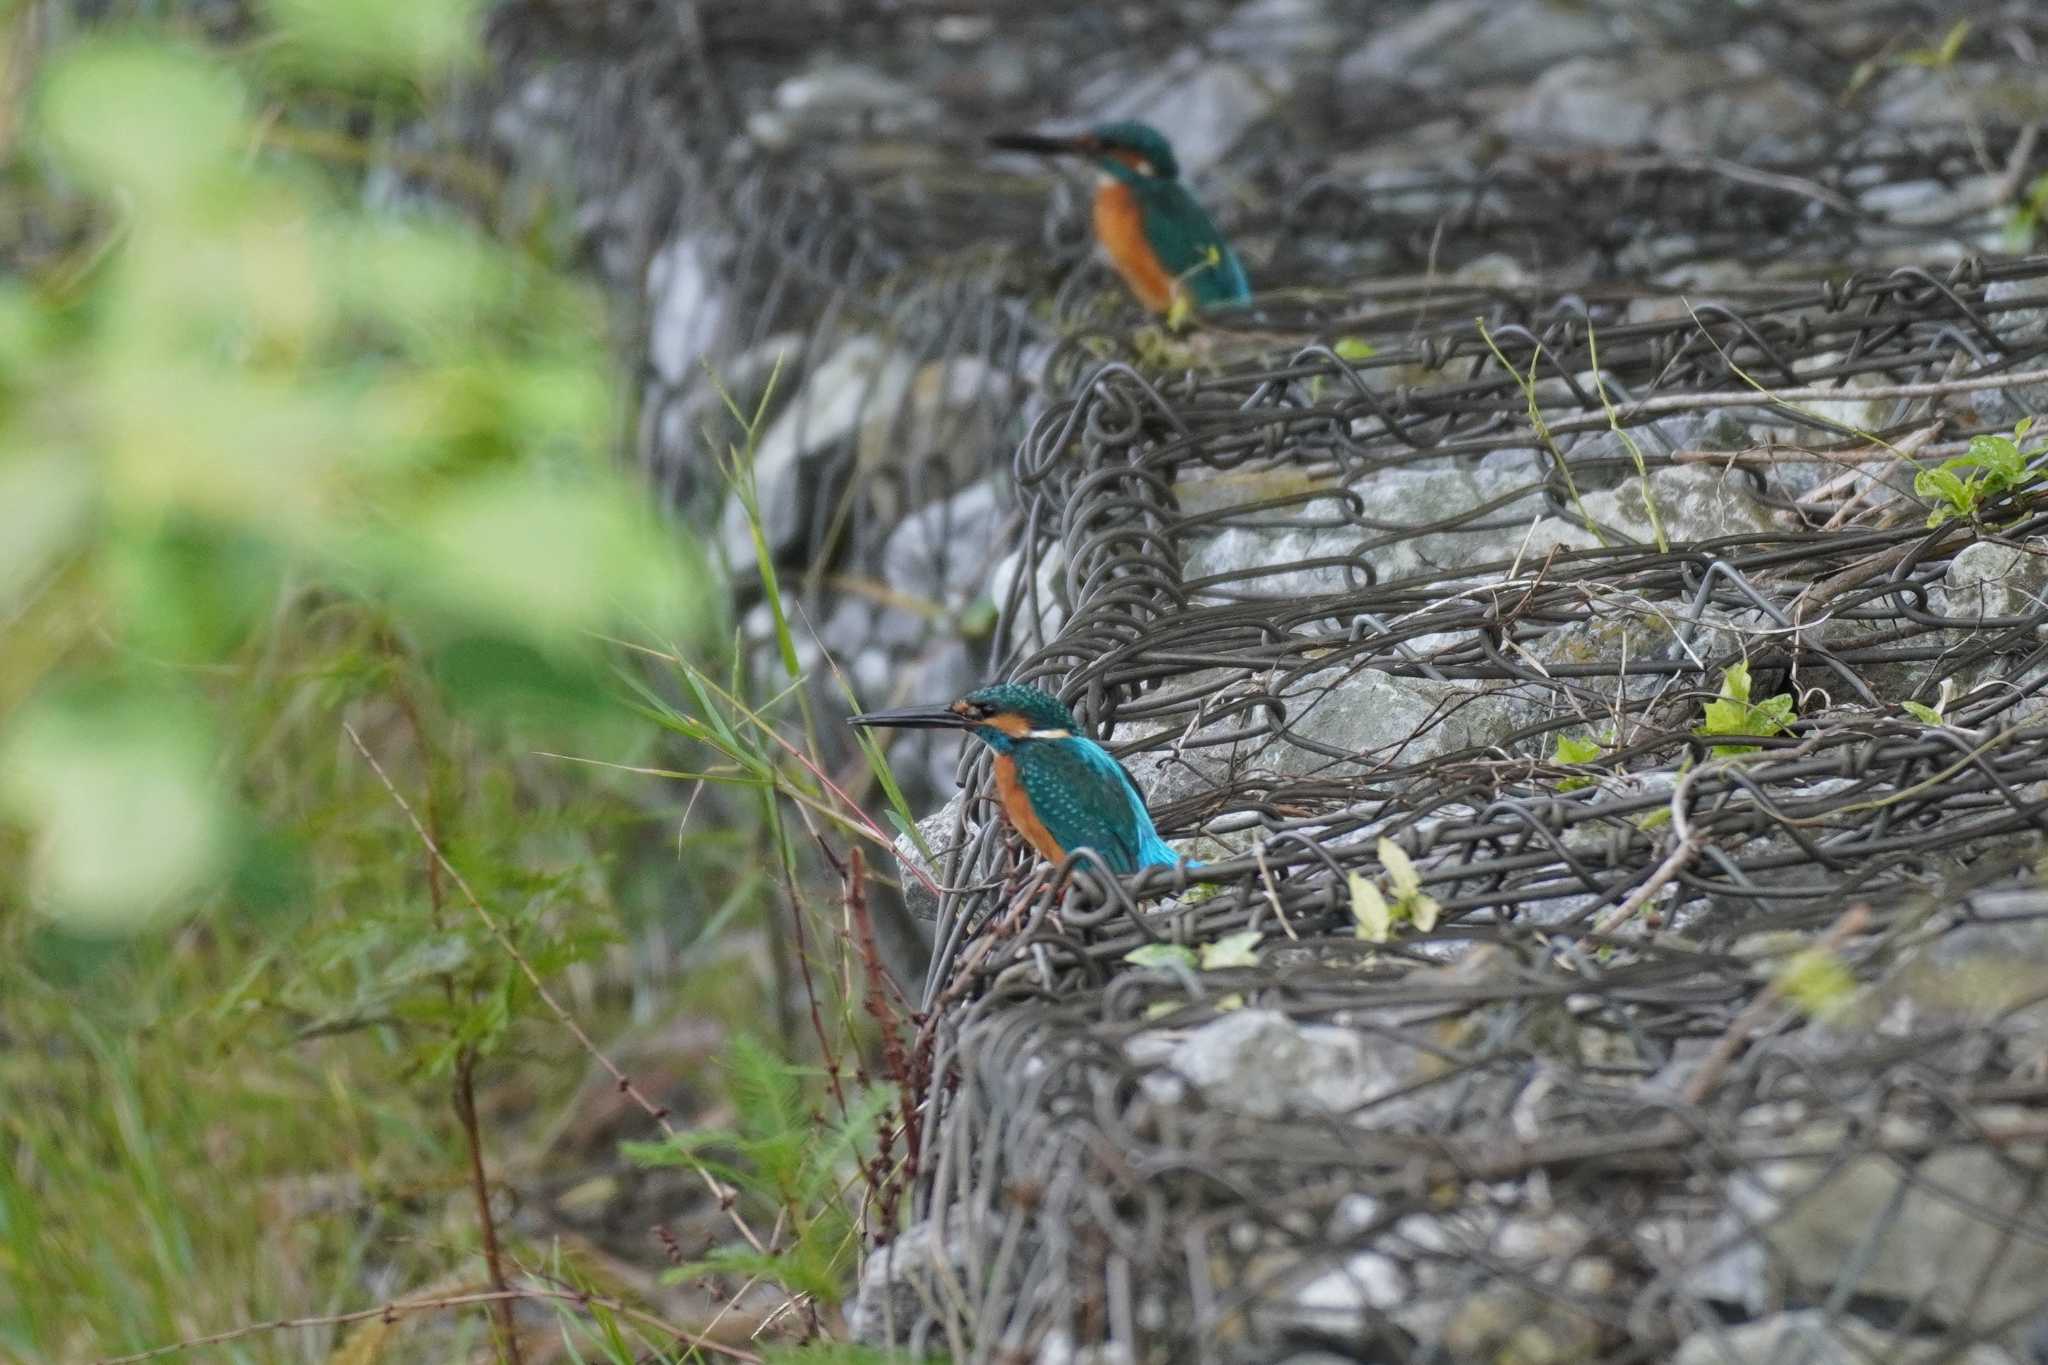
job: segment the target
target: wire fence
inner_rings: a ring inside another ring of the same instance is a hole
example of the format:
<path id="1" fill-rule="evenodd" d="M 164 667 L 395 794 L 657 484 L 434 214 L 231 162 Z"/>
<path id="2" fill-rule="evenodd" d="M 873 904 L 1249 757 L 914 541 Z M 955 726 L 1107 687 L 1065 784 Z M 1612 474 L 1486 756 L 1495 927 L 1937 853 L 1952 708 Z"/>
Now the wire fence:
<path id="1" fill-rule="evenodd" d="M 2035 889 L 2048 812 L 2046 516 L 2023 484 L 1928 525 L 1940 501 L 1914 479 L 2048 404 L 2048 258 L 1987 265 L 1973 257 L 1945 270 L 1902 268 L 1690 296 L 1391 289 L 1343 302 L 1316 342 L 1281 353 L 1253 328 L 1173 367 L 1102 363 L 1038 419 L 1013 468 L 1027 530 L 1008 603 L 1018 675 L 1058 687 L 1149 784 L 1162 827 L 1210 865 L 1077 892 L 1006 847 L 985 798 L 960 807 L 933 974 L 935 1104 L 920 1213 L 937 1235 L 912 1322 L 968 1359 L 1038 1358 L 1114 1342 L 1129 1360 L 1267 1360 L 1310 1345 L 1380 1359 L 1793 1360 L 1820 1335 L 1876 1359 L 1961 1359 L 1963 1349 L 2035 1350 L 2048 1302 L 2048 899 Z M 1434 902 L 1435 927 L 1362 943 L 1354 919 L 1360 879 L 1396 903 Z M 1258 963 L 1216 968 L 1129 953 L 1256 934 Z M 1462 322 L 1416 328 L 1423 298 Z"/>
<path id="2" fill-rule="evenodd" d="M 1961 7 L 1884 2 L 1747 9 L 1593 4 L 1621 54 L 1741 41 L 1765 73 L 1819 92 L 1804 124 L 1734 151 L 1377 155 L 1482 129 L 1494 111 L 1449 82 L 1328 83 L 1315 117 L 1257 123 L 1202 189 L 1257 270 L 1256 307 L 1182 337 L 1143 323 L 1090 256 L 1080 195 L 977 165 L 980 125 L 1058 116 L 1090 70 L 1209 43 L 1180 7 L 1039 6 L 1019 43 L 1075 50 L 1029 92 L 961 97 L 969 118 L 890 129 L 898 104 L 865 105 L 850 136 L 804 124 L 789 84 L 829 21 L 853 50 L 907 52 L 957 13 L 918 5 L 528 6 L 504 47 L 616 49 L 622 23 L 640 60 L 576 67 L 572 151 L 599 256 L 648 298 L 640 456 L 678 501 L 716 497 L 718 385 L 749 410 L 781 365 L 753 465 L 792 599 L 868 701 L 942 698 L 993 675 L 1056 687 L 1142 778 L 1165 833 L 1208 865 L 1117 886 L 1034 866 L 1003 838 L 974 755 L 945 836 L 923 1058 L 931 1079 L 911 1227 L 872 1256 L 855 1319 L 862 1332 L 981 1361 L 2038 1361 L 2048 1344 L 2048 898 L 2036 888 L 2048 802 L 2048 522 L 2030 482 L 1955 464 L 1956 497 L 1919 478 L 2048 408 L 2048 258 L 1996 259 L 2047 160 L 2033 118 L 1965 114 L 1907 128 L 1840 101 L 1873 32 L 1938 34 Z M 2029 6 L 1966 7 L 2007 61 L 1962 83 L 2007 80 L 2048 37 Z M 1462 28 L 1423 45 L 1421 71 L 1472 39 Z M 1357 930 L 1374 900 L 1393 903 L 1384 940 Z"/>

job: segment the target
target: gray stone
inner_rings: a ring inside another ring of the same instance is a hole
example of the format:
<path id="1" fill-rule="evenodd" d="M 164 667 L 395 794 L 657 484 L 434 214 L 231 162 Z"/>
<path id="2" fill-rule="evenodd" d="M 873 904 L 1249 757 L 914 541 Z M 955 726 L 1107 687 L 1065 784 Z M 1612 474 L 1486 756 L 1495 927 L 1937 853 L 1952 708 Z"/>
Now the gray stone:
<path id="1" fill-rule="evenodd" d="M 1670 456 L 1679 451 L 1738 451 L 1755 443 L 1746 426 L 1724 413 L 1705 414 L 1681 414 L 1638 425 L 1583 434 L 1563 447 L 1582 491 L 1615 486 L 1637 476 L 1636 463 L 1639 456 L 1647 471 L 1671 466 Z M 1609 397 L 1620 408 L 1627 399 L 1609 386 Z M 1539 467 L 1547 474 L 1551 462 L 1546 455 Z M 1599 468 L 1580 468 L 1598 462 Z"/>
<path id="2" fill-rule="evenodd" d="M 1292 695 L 1288 718 L 1289 733 L 1349 755 L 1352 763 L 1369 767 L 1425 763 L 1451 753 L 1498 745 L 1528 717 L 1524 705 L 1505 690 L 1488 690 L 1472 684 L 1393 676 L 1375 669 L 1346 669 L 1309 675 Z M 1260 767 L 1284 774 L 1321 773 L 1346 762 L 1281 740 L 1263 757 Z M 1325 694 L 1305 703 L 1303 699 L 1326 688 Z"/>
<path id="3" fill-rule="evenodd" d="M 1610 545 L 1618 534 L 1624 543 L 1653 544 L 1658 527 L 1673 545 L 1737 536 L 1782 531 L 1791 527 L 1791 517 L 1758 501 L 1746 476 L 1708 465 L 1689 465 L 1652 470 L 1648 478 L 1648 499 L 1642 479 L 1630 478 L 1614 488 L 1582 492 L 1583 513 L 1606 532 Z M 1602 543 L 1589 529 L 1554 515 L 1539 522 L 1525 538 L 1525 556 L 1538 559 L 1552 547 L 1587 548 Z"/>
<path id="4" fill-rule="evenodd" d="M 1944 1032 L 1956 1028 L 1991 1029 L 2009 1039 L 2021 1058 L 2039 1066 L 2048 1062 L 2048 919 L 2018 918 L 1961 923 L 1904 956 L 1896 970 L 1867 992 L 1866 1014 L 1885 1019 L 1885 1031 L 1903 1035 Z"/>
<path id="5" fill-rule="evenodd" d="M 1010 389 L 1013 378 L 972 356 L 922 364 L 874 337 L 854 335 L 819 363 L 761 436 L 754 451 L 753 476 L 764 538 L 773 554 L 784 555 L 795 549 L 811 519 L 828 456 L 851 454 L 857 470 L 866 471 L 917 460 L 930 451 L 943 453 L 953 472 L 981 467 L 983 434 L 970 421 Z M 721 526 L 721 543 L 736 566 L 753 563 L 752 536 L 737 498 L 729 499 Z M 876 503 L 875 516 L 885 524 L 904 510 Z"/>
<path id="6" fill-rule="evenodd" d="M 1703 1329 L 1684 1339 L 1673 1358 L 1673 1365 L 1867 1365 L 1874 1360 L 1896 1365 L 2017 1365 L 2013 1356 L 1998 1347 L 1978 1344 L 1958 1353 L 1940 1341 L 1917 1342 L 1881 1331 L 1852 1317 L 1834 1317 L 1818 1308 L 1777 1314 L 1736 1326 Z"/>
<path id="7" fill-rule="evenodd" d="M 1322 1258 L 1296 1270 L 1288 1277 L 1295 1287 L 1273 1295 L 1281 1303 L 1266 1316 L 1273 1326 L 1336 1335 L 1357 1332 L 1370 1315 L 1394 1309 L 1413 1298 L 1413 1287 L 1408 1276 L 1396 1259 L 1374 1251 L 1357 1251 Z"/>
<path id="8" fill-rule="evenodd" d="M 1934 611 L 1968 622 L 1990 617 L 2028 616 L 2041 613 L 2048 593 L 2048 542 L 2035 537 L 2025 547 L 1977 540 L 1956 553 L 1930 599 Z"/>
<path id="9" fill-rule="evenodd" d="M 1877 77 L 1862 97 L 1874 122 L 1902 128 L 1957 128 L 1969 121 L 1994 124 L 2024 124 L 2048 118 L 2048 91 L 2038 79 L 2028 79 L 2006 64 L 1989 61 L 1962 61 L 1943 71 L 1930 66 L 1899 64 Z"/>
<path id="10" fill-rule="evenodd" d="M 966 1278 L 966 1267 L 956 1230 L 942 1231 L 926 1220 L 904 1229 L 891 1242 L 868 1255 L 862 1263 L 857 1290 L 845 1313 L 852 1340 L 870 1345 L 887 1346 L 907 1343 L 920 1328 L 928 1329 L 938 1324 L 940 1303 L 955 1301 Z"/>
<path id="11" fill-rule="evenodd" d="M 1838 1293 L 1849 1267 L 1862 1265 L 1847 1293 L 1916 1303 L 1936 1322 L 1988 1329 L 2040 1308 L 2048 1285 L 2048 1245 L 2025 1235 L 2009 1238 L 2000 1221 L 2035 1202 L 2038 1170 L 2048 1158 L 2048 1146 L 2038 1143 L 1940 1150 L 1906 1170 L 1890 1157 L 1862 1155 L 1838 1164 L 1822 1161 L 1773 1161 L 1731 1181 L 1728 1197 L 1768 1245 L 1776 1273 L 1808 1294 Z M 1987 1108 L 1975 1116 L 1989 1127 L 2011 1119 Z"/>
<path id="12" fill-rule="evenodd" d="M 1036 569 L 1029 583 L 1019 583 L 1030 547 L 1020 546 L 999 560 L 989 574 L 988 596 L 1003 613 L 1002 628 L 1010 646 L 1028 655 L 1050 642 L 1063 626 L 1070 606 L 1065 583 L 1066 556 L 1062 544 L 1039 547 Z M 1013 591 L 1018 595 L 1013 609 L 1011 598 Z"/>
<path id="13" fill-rule="evenodd" d="M 764 146 L 778 150 L 826 139 L 857 135 L 894 136 L 933 125 L 941 115 L 937 102 L 905 83 L 858 63 L 829 62 L 781 81 L 772 95 L 772 110 L 760 110 L 748 119 L 748 135 Z"/>
<path id="14" fill-rule="evenodd" d="M 1372 523 L 1310 528 L 1241 524 L 1193 539 L 1183 570 L 1185 578 L 1262 571 L 1226 585 L 1231 593 L 1285 598 L 1353 590 L 1365 583 L 1361 572 L 1340 564 L 1309 568 L 1274 567 L 1309 559 L 1356 559 L 1369 564 L 1382 582 L 1422 570 L 1512 560 L 1528 529 L 1548 505 L 1525 463 L 1498 462 L 1471 466 L 1442 465 L 1381 470 L 1349 487 L 1332 486 L 1330 499 L 1290 510 L 1289 516 L 1341 516 L 1356 497 L 1363 507 L 1347 515 Z M 1480 525 L 1411 536 L 1368 550 L 1363 546 L 1406 527 L 1441 522 L 1518 492 L 1522 495 L 1483 517 Z M 1275 474 L 1276 487 L 1233 485 L 1232 501 L 1251 501 L 1283 491 Z M 1198 494 L 1199 483 L 1182 495 Z"/>
<path id="15" fill-rule="evenodd" d="M 981 481 L 943 500 L 930 503 L 907 517 L 890 534 L 883 549 L 883 575 L 891 590 L 940 607 L 957 608 L 976 597 L 990 568 L 1004 512 L 993 482 Z"/>
<path id="16" fill-rule="evenodd" d="M 1543 0 L 1439 0 L 1413 15 L 1381 27 L 1365 45 L 1345 57 L 1338 67 L 1339 88 L 1378 87 L 1390 82 L 1467 87 L 1526 72 L 1536 72 L 1568 59 L 1606 51 L 1617 45 L 1601 16 L 1588 8 Z"/>
<path id="17" fill-rule="evenodd" d="M 928 922 L 938 919 L 939 897 L 917 874 L 921 869 L 935 883 L 943 885 L 943 868 L 950 849 L 955 846 L 955 830 L 965 798 L 957 794 L 938 811 L 919 820 L 916 827 L 933 856 L 928 862 L 907 834 L 899 834 L 894 844 L 903 901 L 912 918 Z M 964 838 L 971 840 L 978 833 L 978 827 L 970 821 Z"/>
<path id="18" fill-rule="evenodd" d="M 727 311 L 715 252 L 702 236 L 681 233 L 657 251 L 649 262 L 646 285 L 649 361 L 664 381 L 676 386 L 694 379 L 700 359 L 711 351 L 724 331 Z"/>
<path id="19" fill-rule="evenodd" d="M 1178 1092 L 1178 1081 L 1193 1087 L 1209 1105 L 1264 1120 L 1297 1115 L 1343 1116 L 1389 1094 L 1407 1082 L 1359 1032 L 1327 1025 L 1301 1025 L 1275 1011 L 1243 1009 L 1232 1011 L 1172 1044 L 1163 1054 L 1166 1073 L 1147 1076 L 1146 1087 L 1156 1098 L 1170 1102 Z M 1133 1047 L 1135 1057 L 1142 1059 L 1148 1048 Z M 1143 1045 L 1145 1034 L 1132 1042 Z"/>
<path id="20" fill-rule="evenodd" d="M 1552 150 L 1559 145 L 1619 149 L 1647 146 L 1678 155 L 1740 152 L 1772 134 L 1799 133 L 1826 109 L 1816 93 L 1757 66 L 1740 48 L 1718 52 L 1647 52 L 1626 58 L 1581 57 L 1550 67 L 1495 122 L 1496 129 L 1513 141 Z"/>

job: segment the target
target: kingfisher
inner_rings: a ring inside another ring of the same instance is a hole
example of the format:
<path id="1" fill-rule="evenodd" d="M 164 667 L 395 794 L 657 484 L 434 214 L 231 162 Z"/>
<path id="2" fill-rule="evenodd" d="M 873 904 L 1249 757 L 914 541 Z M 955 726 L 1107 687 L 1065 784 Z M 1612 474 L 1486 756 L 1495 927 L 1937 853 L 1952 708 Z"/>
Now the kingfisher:
<path id="1" fill-rule="evenodd" d="M 1123 121 L 1103 124 L 1082 135 L 1062 138 L 1028 134 L 999 134 L 989 140 L 995 148 L 1036 153 L 1085 155 L 1100 171 L 1093 203 L 1093 229 L 1117 271 L 1143 305 L 1154 312 L 1175 313 L 1177 304 L 1198 310 L 1240 306 L 1250 301 L 1250 288 L 1242 264 L 1179 177 L 1178 163 L 1166 137 L 1145 122 Z"/>
<path id="2" fill-rule="evenodd" d="M 848 719 L 854 727 L 962 729 L 994 750 L 994 768 L 1000 804 L 1009 824 L 1042 856 L 1056 863 L 1080 847 L 1093 850 L 1113 874 L 1130 875 L 1148 867 L 1201 866 L 1177 853 L 1160 838 L 1137 785 L 1127 770 L 1102 746 L 1081 732 L 1068 708 L 1048 693 L 1024 684 L 1002 683 L 981 688 L 951 703 L 869 712 Z"/>

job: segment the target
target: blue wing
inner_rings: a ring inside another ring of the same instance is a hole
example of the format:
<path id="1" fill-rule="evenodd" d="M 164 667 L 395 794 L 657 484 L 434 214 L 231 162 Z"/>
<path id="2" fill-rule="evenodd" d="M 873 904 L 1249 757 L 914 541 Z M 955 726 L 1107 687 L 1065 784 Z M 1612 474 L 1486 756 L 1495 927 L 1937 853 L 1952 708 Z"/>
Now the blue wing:
<path id="1" fill-rule="evenodd" d="M 1143 200 L 1147 238 L 1168 274 L 1185 281 L 1197 304 L 1206 307 L 1247 302 L 1251 293 L 1244 267 L 1201 206 L 1178 181 L 1144 182 L 1138 188 Z"/>
<path id="2" fill-rule="evenodd" d="M 1018 763 L 1019 778 L 1038 818 L 1063 849 L 1092 848 L 1114 873 L 1128 875 L 1147 865 L 1176 865 L 1181 859 L 1158 835 L 1137 788 L 1126 772 L 1108 752 L 1089 739 L 1079 738 L 1031 741 L 1031 749 Z"/>

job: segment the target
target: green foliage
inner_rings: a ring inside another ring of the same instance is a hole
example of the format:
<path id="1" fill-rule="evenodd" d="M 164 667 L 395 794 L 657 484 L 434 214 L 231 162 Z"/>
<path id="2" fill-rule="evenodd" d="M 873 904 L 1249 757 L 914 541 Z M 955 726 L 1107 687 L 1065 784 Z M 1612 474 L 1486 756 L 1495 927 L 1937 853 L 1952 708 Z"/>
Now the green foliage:
<path id="1" fill-rule="evenodd" d="M 1263 935 L 1258 930 L 1247 930 L 1226 935 L 1218 940 L 1193 947 L 1167 943 L 1156 943 L 1143 945 L 1126 953 L 1123 960 L 1137 966 L 1147 968 L 1179 968 L 1204 971 L 1256 965 L 1260 958 L 1256 946 Z"/>
<path id="2" fill-rule="evenodd" d="M 1815 947 L 1802 950 L 1792 955 L 1779 967 L 1775 978 L 1783 995 L 1809 1016 L 1824 1019 L 1840 1013 L 1852 999 L 1855 991 L 1854 977 L 1836 954 L 1824 948 Z"/>
<path id="3" fill-rule="evenodd" d="M 883 1350 L 851 1343 L 821 1342 L 793 1347 L 771 1347 L 763 1353 L 763 1365 L 944 1365 L 940 1357 L 918 1357 L 905 1352 Z"/>
<path id="4" fill-rule="evenodd" d="M 1942 711 L 1915 701 L 1907 700 L 1900 703 L 1902 708 L 1911 715 L 1929 725 L 1939 725 L 1944 723 Z"/>
<path id="5" fill-rule="evenodd" d="M 759 1276 L 827 1304 L 837 1304 L 844 1295 L 858 1248 L 855 1200 L 844 1196 L 849 1186 L 858 1187 L 858 1165 L 872 1155 L 879 1124 L 895 1099 L 888 1087 L 873 1087 L 850 1096 L 836 1120 L 825 1120 L 820 1071 L 791 1064 L 758 1041 L 743 1035 L 734 1039 L 726 1061 L 726 1088 L 737 1115 L 736 1129 L 689 1132 L 668 1143 L 626 1143 L 627 1156 L 644 1165 L 699 1164 L 742 1191 L 742 1198 L 784 1232 L 777 1245 L 766 1252 L 740 1242 L 721 1248 L 704 1259 L 665 1272 L 668 1282 L 687 1281 L 712 1273 Z"/>
<path id="6" fill-rule="evenodd" d="M 1193 971 L 1197 966 L 1198 960 L 1195 950 L 1185 945 L 1166 943 L 1150 943 L 1129 951 L 1124 956 L 1125 961 L 1142 968 L 1182 968 Z"/>
<path id="7" fill-rule="evenodd" d="M 1747 662 L 1739 661 L 1725 669 L 1718 698 L 1706 704 L 1702 723 L 1694 732 L 1703 737 L 1733 736 L 1770 737 L 1782 733 L 1795 717 L 1795 700 L 1788 694 L 1779 694 L 1759 702 L 1752 702 L 1752 685 Z M 1755 752 L 1759 746 L 1742 744 L 1716 744 L 1711 751 L 1714 757 L 1726 757 Z"/>
<path id="8" fill-rule="evenodd" d="M 1553 758 L 1556 763 L 1575 766 L 1596 763 L 1612 740 L 1611 734 L 1603 739 L 1573 737 L 1561 734 L 1556 737 Z M 1557 790 L 1562 793 L 1581 789 L 1592 785 L 1593 778 L 1576 776 L 1562 779 L 1557 783 Z"/>
<path id="9" fill-rule="evenodd" d="M 2033 482 L 2036 473 L 2028 467 L 2048 446 L 2038 445 L 2024 451 L 2020 446 L 2032 430 L 2033 418 L 2027 417 L 2017 423 L 2011 436 L 1988 434 L 1972 437 L 1965 454 L 1950 459 L 1935 467 L 1920 470 L 1913 483 L 1916 495 L 1935 504 L 1926 521 L 1930 529 L 1952 519 L 1975 519 L 1982 505 Z"/>
<path id="10" fill-rule="evenodd" d="M 1380 838 L 1376 852 L 1388 878 L 1385 890 L 1357 872 L 1350 873 L 1347 878 L 1356 936 L 1363 941 L 1382 943 L 1389 940 L 1394 924 L 1406 921 L 1425 934 L 1434 928 L 1441 910 L 1439 903 L 1421 890 L 1420 877 L 1405 851 L 1387 837 Z"/>
<path id="11" fill-rule="evenodd" d="M 1969 19 L 1955 21 L 1936 43 L 1908 48 L 1860 62 L 1852 73 L 1845 94 L 1853 95 L 1867 85 L 1875 76 L 1888 69 L 1915 67 L 1934 71 L 1946 76 L 1952 72 L 1958 57 L 1974 26 Z"/>
<path id="12" fill-rule="evenodd" d="M 571 1038 L 539 1017 L 534 990 L 343 731 L 347 724 L 539 976 L 595 961 L 641 902 L 709 926 L 753 906 L 760 862 L 744 812 L 689 845 L 687 876 L 628 865 L 639 837 L 665 852 L 641 779 L 539 756 L 536 750 L 596 751 L 636 767 L 647 728 L 619 703 L 617 636 L 705 652 L 703 562 L 614 459 L 622 414 L 599 300 L 544 262 L 448 213 L 370 214 L 360 174 L 389 150 L 360 136 L 417 111 L 437 77 L 479 56 L 471 0 L 276 1 L 233 51 L 203 48 L 186 33 L 93 33 L 45 53 L 16 132 L 9 213 L 66 227 L 69 245 L 0 282 L 0 1040 L 0 1358 L 41 1363 L 146 1348 L 241 1322 L 359 1306 L 372 1283 L 408 1288 L 476 1279 L 477 1221 L 451 1083 L 518 1059 L 527 1106 L 565 1103 L 587 1063 Z M 327 1345 L 317 1332 L 238 1343 L 236 1360 L 318 1359 Z M 606 985 L 585 999 L 608 1032 L 639 1002 Z"/>
<path id="13" fill-rule="evenodd" d="M 0 432 L 0 611 L 22 638 L 0 665 L 0 747 L 12 755 L 7 808 L 32 841 L 30 905 L 56 922 L 108 932 L 194 906 L 268 817 L 206 760 L 236 724 L 222 713 L 241 671 L 301 632 L 314 594 L 355 603 L 401 644 L 396 655 L 434 669 L 459 710 L 523 719 L 588 720 L 600 663 L 592 632 L 625 629 L 689 638 L 688 551 L 609 461 L 616 406 L 593 301 L 514 252 L 453 223 L 377 221 L 350 207 L 302 163 L 250 155 L 262 91 L 249 71 L 182 44 L 130 36 L 89 39 L 54 55 L 35 90 L 32 149 L 38 164 L 103 205 L 102 240 L 83 275 L 11 297 L 0 311 L 10 362 Z M 354 44 L 381 64 L 442 63 L 474 42 L 466 4 L 274 4 L 289 29 L 282 40 L 329 60 Z M 140 792 L 135 802 L 105 802 L 112 789 Z"/>
<path id="14" fill-rule="evenodd" d="M 2023 254 L 2033 250 L 2043 223 L 2048 221 L 2048 173 L 2035 178 L 2027 187 L 2009 214 L 2005 229 L 2006 247 L 2014 254 Z"/>

